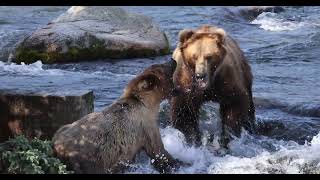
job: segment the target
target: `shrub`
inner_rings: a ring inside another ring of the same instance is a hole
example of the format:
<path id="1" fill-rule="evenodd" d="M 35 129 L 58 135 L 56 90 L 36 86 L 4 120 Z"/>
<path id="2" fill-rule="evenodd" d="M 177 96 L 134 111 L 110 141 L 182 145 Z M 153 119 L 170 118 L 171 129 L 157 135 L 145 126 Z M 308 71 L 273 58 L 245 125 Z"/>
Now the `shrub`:
<path id="1" fill-rule="evenodd" d="M 68 174 L 73 172 L 67 171 L 66 166 L 59 159 L 55 158 L 53 154 L 52 145 L 50 141 L 43 141 L 36 138 L 29 140 L 23 136 L 17 136 L 16 138 L 8 140 L 8 141 L 0 145 L 0 154 L 4 173 L 17 174 Z"/>

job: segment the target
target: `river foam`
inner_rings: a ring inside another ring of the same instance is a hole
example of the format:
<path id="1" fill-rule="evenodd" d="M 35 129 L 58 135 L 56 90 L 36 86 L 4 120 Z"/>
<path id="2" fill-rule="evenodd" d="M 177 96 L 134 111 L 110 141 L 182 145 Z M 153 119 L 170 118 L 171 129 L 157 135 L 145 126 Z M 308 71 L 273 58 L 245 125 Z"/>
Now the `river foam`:
<path id="1" fill-rule="evenodd" d="M 299 145 L 292 141 L 280 141 L 261 136 L 262 137 L 254 137 L 244 131 L 241 137 L 234 140 L 230 143 L 230 150 L 226 154 L 222 154 L 215 150 L 209 145 L 199 147 L 189 146 L 186 144 L 185 139 L 181 132 L 171 127 L 168 127 L 161 130 L 162 138 L 165 147 L 174 157 L 191 164 L 191 166 L 182 167 L 174 173 L 182 174 L 203 173 L 226 174 L 289 174 L 312 173 L 320 173 L 320 133 L 316 136 L 315 136 L 311 142 L 304 145 Z M 144 160 L 145 161 L 135 164 L 134 170 L 127 173 L 157 173 L 152 167 L 148 161 Z"/>
<path id="2" fill-rule="evenodd" d="M 295 30 L 299 28 L 304 26 L 306 24 L 303 22 L 291 21 L 281 18 L 277 13 L 265 12 L 261 14 L 256 18 L 256 19 L 251 22 L 251 24 L 255 24 L 260 25 L 260 29 L 261 28 L 268 31 L 290 31 Z"/>
<path id="3" fill-rule="evenodd" d="M 7 63 L 0 61 L 0 74 L 3 73 L 8 73 L 13 75 L 26 76 L 75 76 L 90 77 L 95 78 L 93 77 L 99 78 L 103 77 L 112 79 L 116 77 L 128 78 L 132 78 L 136 75 L 124 73 L 115 73 L 108 71 L 100 71 L 88 72 L 74 71 L 59 69 L 47 69 L 45 68 L 43 63 L 39 60 L 31 64 L 26 64 L 22 62 L 21 64 L 11 63 Z"/>

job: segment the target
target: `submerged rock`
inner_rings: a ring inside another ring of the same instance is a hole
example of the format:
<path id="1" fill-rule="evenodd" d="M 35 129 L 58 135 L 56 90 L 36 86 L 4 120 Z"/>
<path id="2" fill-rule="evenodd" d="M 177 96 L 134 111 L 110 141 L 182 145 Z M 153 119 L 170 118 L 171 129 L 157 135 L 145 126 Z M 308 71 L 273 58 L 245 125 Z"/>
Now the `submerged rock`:
<path id="1" fill-rule="evenodd" d="M 94 108 L 94 96 L 92 91 L 50 92 L 37 92 L 13 90 L 0 90 L 0 143 L 11 137 L 18 135 L 24 135 L 30 138 L 33 137 L 51 139 L 56 130 L 63 125 L 71 123 L 92 112 Z"/>
<path id="2" fill-rule="evenodd" d="M 285 10 L 283 7 L 279 6 L 247 6 L 243 7 L 240 7 L 228 9 L 230 14 L 226 16 L 230 18 L 236 18 L 240 17 L 245 19 L 251 21 L 258 17 L 258 16 L 264 12 L 270 12 L 277 13 L 284 12 Z"/>
<path id="3" fill-rule="evenodd" d="M 92 6 L 88 7 L 84 6 L 73 6 L 66 12 L 45 26 L 39 29 L 34 32 L 20 43 L 15 50 L 14 54 L 13 61 L 19 63 L 21 62 L 30 63 L 40 60 L 44 63 L 72 62 L 84 60 L 109 59 L 126 58 L 147 57 L 167 54 L 169 51 L 169 43 L 164 33 L 160 31 L 159 27 L 152 22 L 151 18 L 141 15 L 127 12 L 119 7 L 114 7 Z"/>
<path id="4" fill-rule="evenodd" d="M 268 12 L 279 13 L 285 11 L 285 9 L 283 7 L 279 6 L 247 6 L 249 7 L 244 7 L 240 9 L 240 14 L 244 17 L 248 18 L 249 19 L 253 19 L 257 17 L 259 15 L 264 12 Z"/>

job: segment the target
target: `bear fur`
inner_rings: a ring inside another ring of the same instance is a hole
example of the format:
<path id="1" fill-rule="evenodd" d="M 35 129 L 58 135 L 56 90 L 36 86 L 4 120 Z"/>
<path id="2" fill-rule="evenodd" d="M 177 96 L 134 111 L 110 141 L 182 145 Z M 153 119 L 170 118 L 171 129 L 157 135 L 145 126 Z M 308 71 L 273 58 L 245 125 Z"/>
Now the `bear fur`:
<path id="1" fill-rule="evenodd" d="M 187 29 L 180 31 L 179 36 L 179 42 L 173 53 L 173 59 L 177 61 L 177 67 L 173 79 L 175 88 L 182 92 L 179 96 L 171 98 L 171 117 L 173 126 L 184 133 L 188 142 L 197 144 L 201 143 L 201 137 L 198 120 L 199 110 L 202 104 L 208 101 L 218 102 L 220 105 L 220 114 L 222 122 L 222 137 L 221 141 L 222 145 L 226 148 L 232 134 L 240 137 L 242 126 L 251 132 L 255 121 L 255 109 L 252 97 L 252 82 L 253 78 L 250 67 L 242 51 L 236 42 L 221 28 L 205 25 L 195 30 Z"/>
<path id="2" fill-rule="evenodd" d="M 163 100 L 171 97 L 173 88 L 172 77 L 176 66 L 176 62 L 172 60 L 164 64 L 159 64 L 153 65 L 145 70 L 128 84 L 120 98 L 101 112 L 94 112 L 71 124 L 63 126 L 58 130 L 53 138 L 54 150 L 57 156 L 71 166 L 75 173 L 115 173 L 119 172 L 125 168 L 127 163 L 131 163 L 140 151 L 144 150 L 151 159 L 154 166 L 160 173 L 168 173 L 173 169 L 178 167 L 179 161 L 175 159 L 165 150 L 162 142 L 158 125 L 158 118 L 160 103 Z"/>

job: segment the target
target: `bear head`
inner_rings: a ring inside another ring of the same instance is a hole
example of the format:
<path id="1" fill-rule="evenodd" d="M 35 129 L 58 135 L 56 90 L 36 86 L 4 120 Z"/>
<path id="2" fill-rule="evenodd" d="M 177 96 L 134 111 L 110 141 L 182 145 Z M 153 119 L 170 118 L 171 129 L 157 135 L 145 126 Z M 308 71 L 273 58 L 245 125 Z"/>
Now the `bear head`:
<path id="1" fill-rule="evenodd" d="M 172 78 L 175 71 L 176 65 L 176 61 L 171 60 L 166 63 L 162 64 L 155 64 L 151 66 L 146 69 L 139 75 L 135 78 L 130 81 L 124 91 L 122 97 L 132 97 L 138 100 L 147 106 L 154 106 L 159 105 L 162 100 L 171 98 L 175 94 L 173 82 Z"/>
<path id="2" fill-rule="evenodd" d="M 197 89 L 203 90 L 210 86 L 212 75 L 223 60 L 226 54 L 225 39 L 226 33 L 223 29 L 207 25 L 195 30 L 186 29 L 179 32 L 179 44 L 177 49 L 179 50 L 186 70 L 191 77 L 188 83 L 192 83 L 192 85 L 184 83 L 184 87 L 193 87 Z"/>

